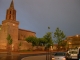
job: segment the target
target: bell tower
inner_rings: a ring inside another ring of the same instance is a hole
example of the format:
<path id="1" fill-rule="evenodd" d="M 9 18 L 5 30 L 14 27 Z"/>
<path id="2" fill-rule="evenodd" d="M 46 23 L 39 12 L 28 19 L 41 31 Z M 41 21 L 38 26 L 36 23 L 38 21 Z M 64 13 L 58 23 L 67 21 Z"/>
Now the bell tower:
<path id="1" fill-rule="evenodd" d="M 12 44 L 11 49 L 14 51 L 18 51 L 18 30 L 19 26 L 18 28 L 19 24 L 19 21 L 16 20 L 16 11 L 14 7 L 14 1 L 12 0 L 10 5 L 6 12 L 6 16 L 5 20 L 2 21 L 2 27 L 1 32 L 2 30 L 1 37 L 1 41 L 0 42 L 3 44 L 1 44 L 6 50 L 7 48 L 6 47 L 8 44 L 8 42 L 6 38 L 9 36 L 7 35 L 10 35 L 12 39 L 12 43 L 11 46 Z M 3 45 L 4 42 L 4 47 Z"/>
<path id="2" fill-rule="evenodd" d="M 7 9 L 6 14 L 6 20 L 14 20 L 15 22 L 16 18 L 16 10 L 14 8 L 14 4 L 13 0 L 12 1 L 10 5 L 9 9 Z"/>

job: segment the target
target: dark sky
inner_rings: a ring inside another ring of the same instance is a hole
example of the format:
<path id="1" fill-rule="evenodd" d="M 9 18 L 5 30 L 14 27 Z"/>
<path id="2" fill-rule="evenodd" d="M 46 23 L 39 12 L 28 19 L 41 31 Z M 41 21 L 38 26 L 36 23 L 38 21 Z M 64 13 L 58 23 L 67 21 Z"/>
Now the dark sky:
<path id="1" fill-rule="evenodd" d="M 38 37 L 42 37 L 45 33 L 49 31 L 47 27 L 49 26 L 51 28 L 50 30 L 51 32 L 55 32 L 55 29 L 58 27 L 64 32 L 66 36 L 72 36 L 78 34 L 80 34 L 80 0 L 14 0 L 14 4 L 15 8 L 17 11 L 17 21 L 21 22 L 20 23 L 19 28 L 29 30 L 36 32 L 36 36 Z M 11 0 L 0 0 L 0 25 L 2 22 L 3 19 L 4 21 L 6 14 L 6 9 L 8 9 L 10 4 Z"/>

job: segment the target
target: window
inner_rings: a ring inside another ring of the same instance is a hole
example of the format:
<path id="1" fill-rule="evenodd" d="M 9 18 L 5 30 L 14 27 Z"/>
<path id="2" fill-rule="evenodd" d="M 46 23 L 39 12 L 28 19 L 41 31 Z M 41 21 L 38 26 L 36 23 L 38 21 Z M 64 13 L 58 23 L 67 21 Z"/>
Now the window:
<path id="1" fill-rule="evenodd" d="M 57 52 L 59 53 L 55 53 L 54 56 L 64 56 L 66 54 L 62 52 Z"/>
<path id="2" fill-rule="evenodd" d="M 11 15 L 11 10 L 10 13 Z"/>

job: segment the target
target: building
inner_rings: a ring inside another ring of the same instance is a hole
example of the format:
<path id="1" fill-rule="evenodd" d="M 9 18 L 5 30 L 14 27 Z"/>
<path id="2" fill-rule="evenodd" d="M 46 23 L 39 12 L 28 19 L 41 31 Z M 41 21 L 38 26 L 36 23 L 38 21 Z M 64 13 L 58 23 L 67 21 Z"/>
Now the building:
<path id="1" fill-rule="evenodd" d="M 76 48 L 80 47 L 80 35 L 74 35 L 76 36 L 71 36 L 67 37 L 68 48 Z"/>
<path id="2" fill-rule="evenodd" d="M 36 34 L 36 33 L 28 30 L 20 29 L 19 26 L 19 21 L 16 20 L 16 11 L 14 7 L 14 3 L 13 0 L 12 0 L 10 6 L 7 10 L 6 12 L 6 16 L 5 20 L 2 21 L 2 25 L 0 25 L 0 49 L 6 50 L 8 45 L 7 39 L 6 39 L 10 33 L 10 35 L 13 41 L 12 44 L 11 49 L 14 51 L 18 51 L 19 49 L 19 44 L 21 43 L 22 44 L 20 48 L 21 50 L 25 50 L 26 48 L 26 50 L 30 48 L 31 48 L 31 44 L 28 43 L 23 39 L 29 36 L 35 36 Z"/>

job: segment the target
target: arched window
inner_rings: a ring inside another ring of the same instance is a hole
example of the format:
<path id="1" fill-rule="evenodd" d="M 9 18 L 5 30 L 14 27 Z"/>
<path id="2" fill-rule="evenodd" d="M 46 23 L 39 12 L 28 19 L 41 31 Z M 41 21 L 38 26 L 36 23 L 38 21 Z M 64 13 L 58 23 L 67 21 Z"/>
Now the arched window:
<path id="1" fill-rule="evenodd" d="M 11 10 L 10 13 L 11 15 Z"/>

